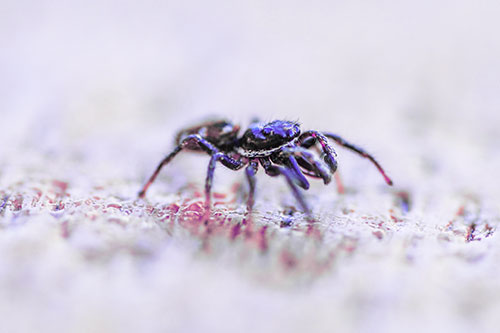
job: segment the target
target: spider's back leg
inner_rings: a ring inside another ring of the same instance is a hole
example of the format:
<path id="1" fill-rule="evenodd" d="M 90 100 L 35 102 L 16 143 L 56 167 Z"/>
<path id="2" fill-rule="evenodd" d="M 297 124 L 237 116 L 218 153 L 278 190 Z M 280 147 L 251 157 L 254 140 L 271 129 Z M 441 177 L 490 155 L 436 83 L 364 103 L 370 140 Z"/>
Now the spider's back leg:
<path id="1" fill-rule="evenodd" d="M 146 183 L 138 194 L 139 198 L 144 198 L 147 191 L 149 187 L 154 181 L 162 168 L 166 165 L 183 149 L 182 145 L 177 145 L 171 153 L 166 156 L 159 164 L 152 175 L 150 177 Z"/>
<path id="2" fill-rule="evenodd" d="M 161 161 L 152 175 L 139 193 L 140 198 L 144 197 L 148 188 L 154 181 L 162 168 L 166 165 L 183 149 L 191 149 L 192 145 L 197 145 L 201 150 L 212 156 L 219 153 L 218 149 L 205 139 L 197 134 L 192 134 L 183 139 L 179 145 L 174 148 L 174 150 Z M 240 161 L 236 160 L 231 157 L 221 153 L 214 158 L 212 158 L 210 163 L 206 181 L 205 190 L 208 196 L 210 191 L 213 177 L 213 170 L 215 167 L 215 162 L 218 160 L 227 167 L 234 170 L 241 168 L 244 164 Z"/>

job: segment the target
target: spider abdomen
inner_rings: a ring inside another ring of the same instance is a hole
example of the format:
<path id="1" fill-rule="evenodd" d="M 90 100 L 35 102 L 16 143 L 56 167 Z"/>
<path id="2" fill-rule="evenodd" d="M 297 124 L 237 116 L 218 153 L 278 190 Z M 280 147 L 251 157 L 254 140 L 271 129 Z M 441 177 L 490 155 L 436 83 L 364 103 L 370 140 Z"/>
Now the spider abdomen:
<path id="1" fill-rule="evenodd" d="M 191 135 L 198 135 L 206 140 L 221 150 L 231 150 L 237 141 L 237 137 L 240 127 L 225 120 L 210 120 L 182 130 L 177 133 L 175 140 L 176 144 L 178 145 L 186 138 Z M 187 142 L 185 148 L 192 151 L 203 151 L 196 142 Z"/>

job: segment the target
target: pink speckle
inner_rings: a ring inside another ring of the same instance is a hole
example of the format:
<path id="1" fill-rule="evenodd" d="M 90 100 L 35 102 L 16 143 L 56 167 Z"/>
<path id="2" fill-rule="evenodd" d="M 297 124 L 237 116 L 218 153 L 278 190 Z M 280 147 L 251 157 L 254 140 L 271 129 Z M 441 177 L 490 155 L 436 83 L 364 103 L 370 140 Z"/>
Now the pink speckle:
<path id="1" fill-rule="evenodd" d="M 69 222 L 67 221 L 65 221 L 61 223 L 61 236 L 66 239 L 69 238 L 70 234 L 69 229 Z"/>
<path id="2" fill-rule="evenodd" d="M 488 237 L 492 235 L 494 231 L 494 230 L 487 222 L 484 228 L 486 232 L 485 238 L 486 237 Z"/>
<path id="3" fill-rule="evenodd" d="M 111 203 L 113 204 L 109 204 L 105 207 L 110 208 L 114 208 L 120 210 L 121 210 L 122 206 L 119 204 Z"/>
<path id="4" fill-rule="evenodd" d="M 58 180 L 54 180 L 53 179 L 52 184 L 55 188 L 56 192 L 61 193 L 65 193 L 68 187 L 68 183 L 63 181 Z"/>
<path id="5" fill-rule="evenodd" d="M 11 204 L 13 208 L 13 211 L 20 211 L 22 209 L 23 199 L 22 195 L 17 195 L 14 200 L 13 200 Z"/>
<path id="6" fill-rule="evenodd" d="M 456 215 L 457 217 L 462 216 L 464 216 L 465 212 L 465 206 L 463 205 L 461 206 L 460 206 L 456 213 Z"/>
<path id="7" fill-rule="evenodd" d="M 41 189 L 35 187 L 35 188 L 32 189 L 35 191 L 37 199 L 40 199 L 43 193 Z"/>
<path id="8" fill-rule="evenodd" d="M 66 207 L 65 206 L 64 202 L 60 201 L 59 200 L 55 206 L 54 204 L 53 211 L 57 211 L 62 210 Z"/>
<path id="9" fill-rule="evenodd" d="M 466 241 L 469 242 L 476 240 L 475 235 L 476 228 L 476 224 L 474 223 L 473 223 L 467 228 Z"/>
<path id="10" fill-rule="evenodd" d="M 320 230 L 313 225 L 311 224 L 310 223 L 307 227 L 306 234 L 307 236 L 312 238 L 318 241 L 321 241 L 323 237 L 323 236 Z"/>
<path id="11" fill-rule="evenodd" d="M 352 238 L 346 238 L 341 244 L 341 249 L 348 253 L 353 253 L 356 251 L 357 247 L 357 240 Z"/>
<path id="12" fill-rule="evenodd" d="M 390 212 L 390 216 L 391 220 L 395 223 L 403 222 L 403 219 L 399 218 L 394 214 L 394 210 L 392 209 L 390 209 L 389 212 Z M 383 223 L 382 221 L 381 223 Z"/>
<path id="13" fill-rule="evenodd" d="M 219 193 L 215 192 L 213 193 L 212 194 L 213 198 L 218 199 L 222 199 L 226 198 L 227 195 L 223 193 Z"/>
<path id="14" fill-rule="evenodd" d="M 119 225 L 123 227 L 125 226 L 125 223 L 119 218 L 118 218 L 113 217 L 108 219 L 108 222 L 113 223 Z"/>
<path id="15" fill-rule="evenodd" d="M 287 250 L 283 250 L 281 253 L 280 258 L 280 260 L 284 267 L 288 270 L 290 270 L 296 267 L 298 263 L 298 259 Z"/>
<path id="16" fill-rule="evenodd" d="M 147 205 L 145 208 L 146 213 L 149 215 L 153 215 L 153 214 L 155 211 L 155 207 L 151 205 Z"/>
<path id="17" fill-rule="evenodd" d="M 267 226 L 263 226 L 259 231 L 257 234 L 258 235 L 257 238 L 258 246 L 262 252 L 263 252 L 267 251 L 269 246 L 267 236 Z"/>
<path id="18" fill-rule="evenodd" d="M 193 203 L 186 207 L 184 211 L 187 212 L 195 212 L 200 213 L 204 212 L 205 208 L 204 207 L 204 203 L 201 201 L 197 201 Z"/>
<path id="19" fill-rule="evenodd" d="M 167 206 L 167 210 L 173 213 L 177 213 L 179 211 L 180 207 L 179 205 L 174 203 L 175 204 L 169 204 L 171 205 Z"/>
<path id="20" fill-rule="evenodd" d="M 238 223 L 231 228 L 230 235 L 230 239 L 233 240 L 240 234 L 241 230 L 241 225 Z"/>

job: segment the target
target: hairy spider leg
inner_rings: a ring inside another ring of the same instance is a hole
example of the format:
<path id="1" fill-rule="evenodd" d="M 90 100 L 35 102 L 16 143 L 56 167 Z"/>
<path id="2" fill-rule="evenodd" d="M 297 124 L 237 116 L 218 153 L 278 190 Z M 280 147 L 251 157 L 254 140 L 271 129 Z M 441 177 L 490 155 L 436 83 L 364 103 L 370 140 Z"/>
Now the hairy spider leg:
<path id="1" fill-rule="evenodd" d="M 209 206 L 210 202 L 210 193 L 216 161 L 220 161 L 225 166 L 233 170 L 237 170 L 244 166 L 245 163 L 234 159 L 220 152 L 209 142 L 196 133 L 188 136 L 168 155 L 162 160 L 152 175 L 139 193 L 139 197 L 143 198 L 149 186 L 153 183 L 163 166 L 167 164 L 183 149 L 190 143 L 194 142 L 200 146 L 204 151 L 212 156 L 209 163 L 205 187 L 205 192 L 206 202 L 205 204 Z"/>
<path id="2" fill-rule="evenodd" d="M 145 194 L 149 187 L 154 181 L 162 168 L 172 160 L 182 149 L 182 145 L 180 145 L 176 147 L 175 146 L 174 150 L 161 161 L 154 172 L 150 177 L 147 182 L 142 189 L 138 194 L 139 198 L 144 198 Z"/>
<path id="3" fill-rule="evenodd" d="M 263 157 L 258 159 L 259 160 L 265 171 L 269 176 L 274 177 L 281 175 L 285 177 L 288 184 L 292 192 L 302 209 L 306 214 L 310 222 L 314 222 L 311 213 L 311 212 L 306 201 L 296 185 L 296 177 L 295 173 L 288 168 L 272 164 L 268 157 Z"/>
<path id="4" fill-rule="evenodd" d="M 385 182 L 389 185 L 393 185 L 392 181 L 386 174 L 384 170 L 381 166 L 375 159 L 374 157 L 363 149 L 357 146 L 346 141 L 338 135 L 331 133 L 327 132 L 323 132 L 323 135 L 333 140 L 338 144 L 353 151 L 357 153 L 363 157 L 369 159 L 373 163 L 384 178 Z"/>
<path id="5" fill-rule="evenodd" d="M 285 149 L 277 156 L 271 156 L 271 161 L 277 164 L 280 164 L 285 166 L 294 173 L 295 177 L 296 184 L 302 188 L 306 190 L 310 188 L 310 184 L 302 172 L 298 163 L 292 151 Z"/>
<path id="6" fill-rule="evenodd" d="M 255 178 L 258 168 L 258 160 L 251 160 L 245 170 L 249 186 L 249 191 L 247 203 L 247 213 L 248 217 L 247 221 L 249 225 L 250 224 L 252 220 L 252 215 L 253 211 L 254 201 L 256 182 L 256 176 Z"/>
<path id="7" fill-rule="evenodd" d="M 237 170 L 243 167 L 246 163 L 234 159 L 220 152 L 215 152 L 217 153 L 212 154 L 209 162 L 208 167 L 205 185 L 205 207 L 207 211 L 210 206 L 211 198 L 211 190 L 213 182 L 214 174 L 215 169 L 217 161 L 219 161 L 228 168 L 232 170 Z"/>
<path id="8" fill-rule="evenodd" d="M 298 157 L 298 163 L 307 171 L 303 171 L 303 173 L 312 177 L 320 177 L 317 173 L 313 173 L 313 164 L 308 161 L 301 156 Z M 314 146 L 314 147 L 318 153 L 321 153 L 321 150 L 317 149 L 316 145 L 315 147 L 316 139 L 313 137 L 308 137 L 303 140 L 303 142 L 299 142 L 300 146 L 294 146 L 297 148 L 304 149 L 308 149 Z"/>
<path id="9" fill-rule="evenodd" d="M 330 171 L 323 161 L 318 158 L 318 156 L 312 153 L 305 148 L 298 146 L 288 147 L 282 151 L 292 153 L 296 158 L 297 162 L 302 168 L 301 172 L 306 175 L 317 178 L 322 178 L 326 186 L 331 180 L 331 175 Z"/>
<path id="10" fill-rule="evenodd" d="M 305 138 L 301 141 L 300 147 L 302 147 L 308 149 L 315 145 L 317 140 L 314 137 L 310 136 Z"/>
<path id="11" fill-rule="evenodd" d="M 307 131 L 305 136 L 301 138 L 300 143 L 300 147 L 308 149 L 314 146 L 319 141 L 322 146 L 323 153 L 321 155 L 323 160 L 327 163 L 330 168 L 331 172 L 329 175 L 330 177 L 328 181 L 329 183 L 331 178 L 331 174 L 333 174 L 336 182 L 337 188 L 337 192 L 342 195 L 345 191 L 341 177 L 337 171 L 337 163 L 335 159 L 333 170 L 331 167 L 331 163 L 328 163 L 333 155 L 334 159 L 338 156 L 337 155 L 334 149 L 330 147 L 328 141 L 325 136 L 321 133 L 317 131 Z M 303 167 L 307 168 L 303 161 L 299 160 L 299 162 Z M 329 149 L 330 149 L 334 152 L 330 157 Z M 303 173 L 313 176 L 306 172 Z M 326 180 L 324 184 L 327 184 Z"/>
<path id="12" fill-rule="evenodd" d="M 301 147 L 304 143 L 309 146 L 307 148 L 311 147 L 313 145 L 310 140 L 311 137 L 315 139 L 314 142 L 318 142 L 321 144 L 324 155 L 324 160 L 330 168 L 331 174 L 334 174 L 337 168 L 337 161 L 336 159 L 337 155 L 333 147 L 329 143 L 327 138 L 320 132 L 311 130 L 305 132 L 300 136 L 298 142 Z"/>

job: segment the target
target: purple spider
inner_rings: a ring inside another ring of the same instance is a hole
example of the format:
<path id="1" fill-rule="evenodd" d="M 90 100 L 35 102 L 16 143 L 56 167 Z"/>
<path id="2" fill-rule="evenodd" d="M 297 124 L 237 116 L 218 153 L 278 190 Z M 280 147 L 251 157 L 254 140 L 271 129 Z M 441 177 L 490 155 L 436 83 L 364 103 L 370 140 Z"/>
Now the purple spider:
<path id="1" fill-rule="evenodd" d="M 240 127 L 224 120 L 212 120 L 180 131 L 176 137 L 176 146 L 172 152 L 163 159 L 147 182 L 139 193 L 140 198 L 144 197 L 148 188 L 153 182 L 163 166 L 167 164 L 183 149 L 199 152 L 203 151 L 211 156 L 208 166 L 208 170 L 205 185 L 205 205 L 207 212 L 210 207 L 210 196 L 215 166 L 218 161 L 231 170 L 238 170 L 247 165 L 246 174 L 250 188 L 247 204 L 247 212 L 250 217 L 254 203 L 255 183 L 255 177 L 259 163 L 268 175 L 273 177 L 283 175 L 303 211 L 311 218 L 311 212 L 303 196 L 297 187 L 308 189 L 310 185 L 305 176 L 322 179 L 324 184 L 328 184 L 337 168 L 336 153 L 329 143 L 328 138 L 368 159 L 376 166 L 388 185 L 392 185 L 392 181 L 373 157 L 362 149 L 346 141 L 337 135 L 331 133 L 312 130 L 301 133 L 299 124 L 295 122 L 277 120 L 267 123 L 254 122 L 244 133 L 242 137 L 238 138 Z M 322 152 L 321 157 L 307 150 L 320 142 Z"/>

